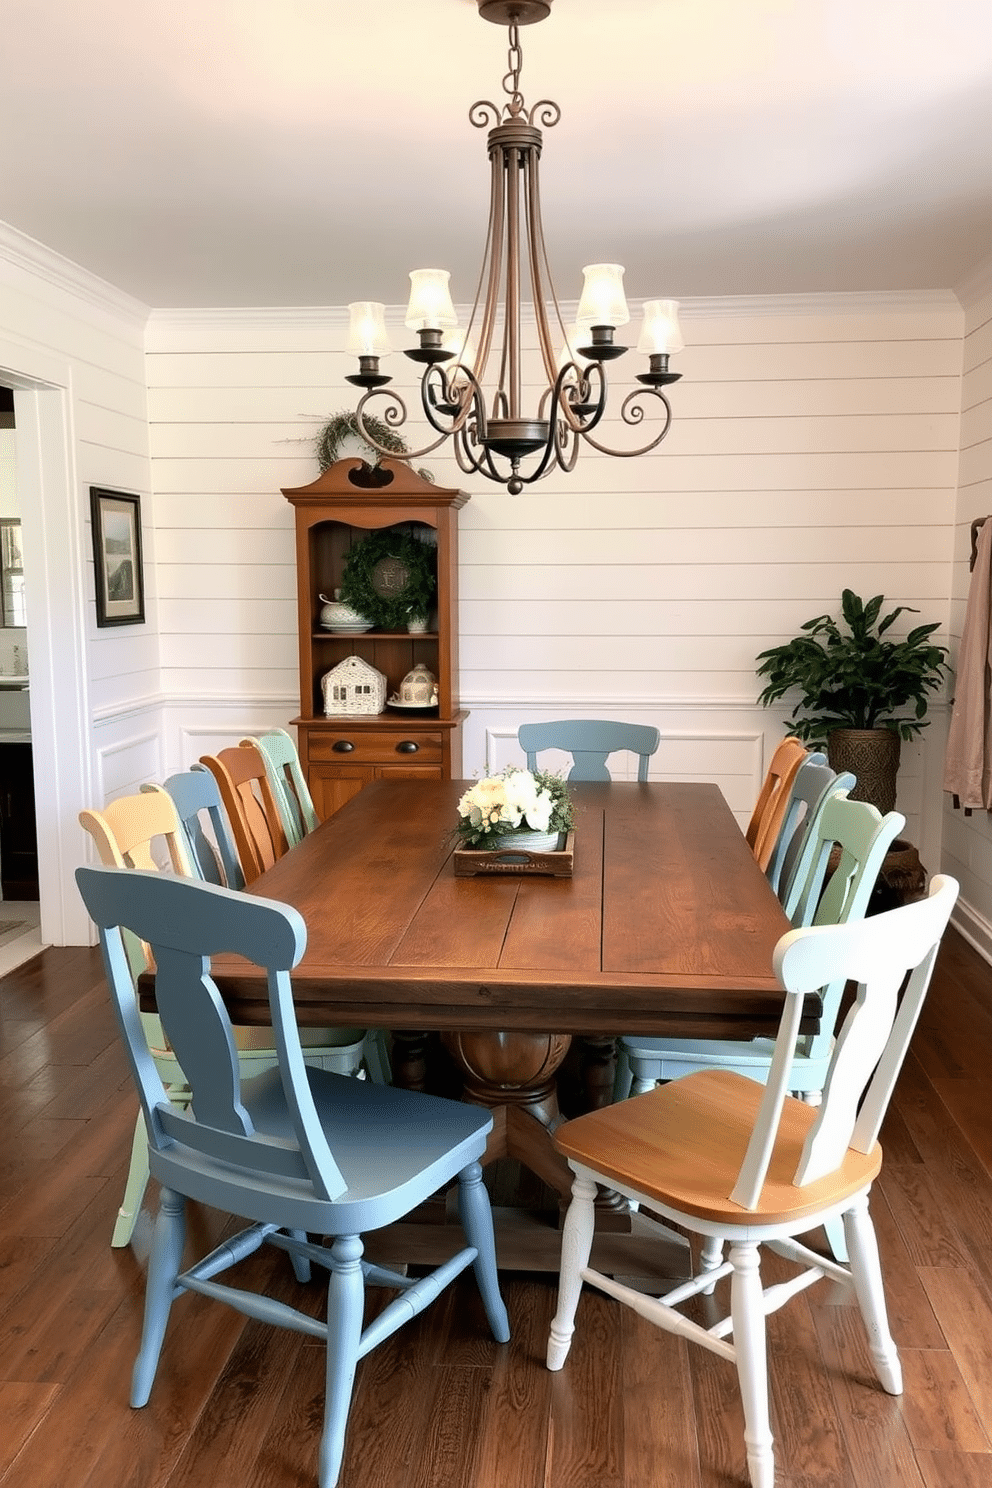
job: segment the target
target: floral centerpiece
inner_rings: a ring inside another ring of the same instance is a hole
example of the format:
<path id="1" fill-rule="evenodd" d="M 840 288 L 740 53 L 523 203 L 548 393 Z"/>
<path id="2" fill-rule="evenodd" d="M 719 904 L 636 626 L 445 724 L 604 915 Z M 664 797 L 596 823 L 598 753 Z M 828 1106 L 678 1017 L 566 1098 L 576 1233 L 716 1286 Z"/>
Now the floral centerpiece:
<path id="1" fill-rule="evenodd" d="M 569 831 L 574 823 L 574 807 L 564 779 L 551 773 L 509 766 L 498 775 L 482 779 L 465 792 L 458 804 L 459 820 L 455 830 L 466 845 L 479 849 L 494 850 L 513 845 L 537 846 L 527 838 L 536 833 L 549 836 L 552 840 L 545 845 L 546 850 L 553 849 L 560 835 Z"/>

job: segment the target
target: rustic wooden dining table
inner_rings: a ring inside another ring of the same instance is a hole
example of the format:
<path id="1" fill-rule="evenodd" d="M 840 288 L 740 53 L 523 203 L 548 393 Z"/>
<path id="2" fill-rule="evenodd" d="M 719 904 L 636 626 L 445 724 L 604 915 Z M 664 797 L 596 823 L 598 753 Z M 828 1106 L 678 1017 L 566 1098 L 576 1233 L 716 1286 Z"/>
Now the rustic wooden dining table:
<path id="1" fill-rule="evenodd" d="M 746 1038 L 776 1031 L 783 999 L 772 972 L 772 950 L 788 923 L 718 786 L 702 783 L 576 783 L 572 788 L 576 811 L 573 876 L 455 876 L 452 860 L 458 800 L 470 782 L 371 783 L 255 881 L 248 891 L 293 905 L 307 922 L 307 948 L 292 977 L 299 1024 L 371 1026 L 393 1031 L 394 1080 L 415 1086 L 423 1079 L 425 1035 L 436 1029 L 463 1076 L 464 1098 L 491 1107 L 495 1119 L 486 1159 L 514 1158 L 550 1186 L 566 1204 L 572 1175 L 550 1139 L 559 1120 L 556 1074 L 574 1035 L 601 1049 L 623 1032 Z M 235 1023 L 269 1023 L 264 976 L 235 957 L 217 957 L 213 975 Z M 501 1264 L 539 1265 L 525 1241 L 515 1262 L 501 1250 Z"/>

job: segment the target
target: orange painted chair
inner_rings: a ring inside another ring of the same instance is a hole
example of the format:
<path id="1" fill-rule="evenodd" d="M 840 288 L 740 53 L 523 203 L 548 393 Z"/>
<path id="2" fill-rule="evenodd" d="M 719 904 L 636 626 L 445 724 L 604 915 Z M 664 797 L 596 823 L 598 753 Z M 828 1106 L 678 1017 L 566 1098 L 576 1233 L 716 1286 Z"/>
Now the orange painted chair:
<path id="1" fill-rule="evenodd" d="M 231 747 L 201 758 L 200 765 L 214 776 L 228 817 L 246 884 L 250 884 L 287 852 L 288 844 L 277 800 L 271 786 L 263 755 L 255 748 Z"/>
<path id="2" fill-rule="evenodd" d="M 790 736 L 783 740 L 775 750 L 746 831 L 746 839 L 761 869 L 766 870 L 780 836 L 789 807 L 793 780 L 808 756 L 808 752 L 800 740 Z"/>

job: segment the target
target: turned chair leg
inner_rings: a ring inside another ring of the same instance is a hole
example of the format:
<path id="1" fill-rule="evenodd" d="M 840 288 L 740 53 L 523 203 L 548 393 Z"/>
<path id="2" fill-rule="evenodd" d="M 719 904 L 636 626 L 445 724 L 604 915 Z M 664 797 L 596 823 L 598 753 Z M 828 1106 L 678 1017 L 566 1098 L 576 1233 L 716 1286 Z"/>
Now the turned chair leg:
<path id="1" fill-rule="evenodd" d="M 467 1240 L 478 1251 L 473 1268 L 491 1330 L 497 1342 L 506 1343 L 510 1337 L 510 1327 L 507 1311 L 500 1292 L 492 1214 L 489 1198 L 482 1181 L 482 1170 L 479 1162 L 473 1162 L 459 1173 L 459 1212 Z"/>
<path id="2" fill-rule="evenodd" d="M 331 1248 L 332 1266 L 329 1277 L 327 1307 L 326 1384 L 324 1424 L 319 1453 L 318 1480 L 320 1488 L 334 1488 L 339 1478 L 363 1324 L 364 1304 L 364 1275 L 361 1261 L 363 1246 L 359 1236 L 344 1236 L 336 1239 Z"/>
<path id="3" fill-rule="evenodd" d="M 869 1211 L 867 1194 L 863 1194 L 844 1215 L 844 1227 L 850 1258 L 850 1268 L 874 1363 L 881 1384 L 889 1394 L 900 1395 L 903 1389 L 902 1372 L 897 1349 L 889 1328 L 876 1237 Z"/>
<path id="4" fill-rule="evenodd" d="M 774 1479 L 773 1440 L 769 1420 L 765 1317 L 760 1268 L 759 1245 L 753 1241 L 731 1244 L 730 1258 L 734 1268 L 731 1287 L 731 1312 L 734 1344 L 745 1423 L 745 1441 L 749 1472 L 753 1488 L 773 1488 Z"/>
<path id="5" fill-rule="evenodd" d="M 130 1402 L 133 1408 L 147 1404 L 154 1379 L 175 1292 L 175 1282 L 180 1272 L 185 1239 L 185 1197 L 164 1187 L 160 1192 L 159 1211 L 155 1226 L 146 1287 L 144 1318 L 141 1342 L 133 1370 Z"/>
<path id="6" fill-rule="evenodd" d="M 563 1228 L 561 1266 L 557 1312 L 551 1325 L 547 1356 L 547 1367 L 554 1372 L 561 1369 L 568 1354 L 574 1329 L 574 1320 L 582 1287 L 582 1271 L 588 1264 L 594 1236 L 596 1183 L 578 1175 L 573 1184 L 572 1197 Z"/>

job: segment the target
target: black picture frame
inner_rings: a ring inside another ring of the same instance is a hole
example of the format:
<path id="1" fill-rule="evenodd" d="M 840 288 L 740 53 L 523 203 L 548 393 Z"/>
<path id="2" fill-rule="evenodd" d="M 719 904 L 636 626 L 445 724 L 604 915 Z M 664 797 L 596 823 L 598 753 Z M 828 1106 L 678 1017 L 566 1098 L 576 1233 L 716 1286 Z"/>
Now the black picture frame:
<path id="1" fill-rule="evenodd" d="M 96 603 L 96 624 L 101 627 L 141 624 L 145 622 L 143 565 L 142 561 L 140 495 L 92 486 L 90 491 Z"/>

